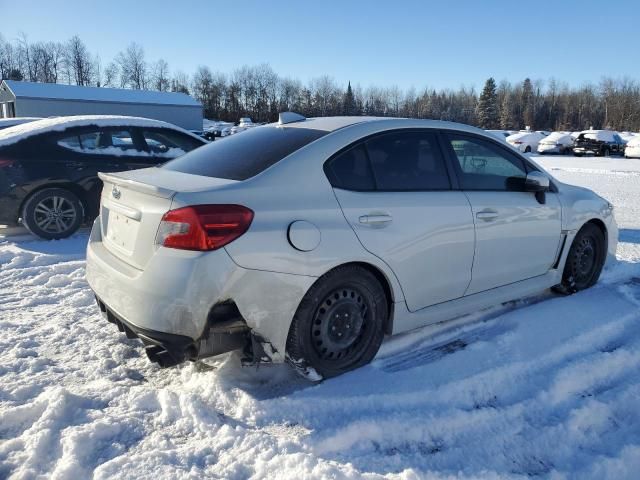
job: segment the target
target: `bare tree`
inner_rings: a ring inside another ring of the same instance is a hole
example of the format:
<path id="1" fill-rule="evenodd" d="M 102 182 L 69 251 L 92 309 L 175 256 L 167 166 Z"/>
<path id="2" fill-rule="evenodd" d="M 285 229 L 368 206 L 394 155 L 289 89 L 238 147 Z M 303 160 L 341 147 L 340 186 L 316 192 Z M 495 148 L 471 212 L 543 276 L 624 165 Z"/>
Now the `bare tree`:
<path id="1" fill-rule="evenodd" d="M 85 45 L 77 35 L 68 40 L 66 51 L 66 63 L 69 68 L 69 72 L 72 76 L 72 80 L 76 85 L 83 86 L 91 85 L 95 72 L 95 64 Z"/>
<path id="2" fill-rule="evenodd" d="M 163 91 L 170 91 L 169 67 L 168 63 L 164 59 L 160 59 L 154 63 L 151 68 L 151 85 L 154 90 Z"/>
<path id="3" fill-rule="evenodd" d="M 145 60 L 143 48 L 139 44 L 132 42 L 125 51 L 118 54 L 116 61 L 119 65 L 120 69 L 121 83 L 122 86 L 128 86 L 134 89 L 147 89 L 147 66 Z"/>

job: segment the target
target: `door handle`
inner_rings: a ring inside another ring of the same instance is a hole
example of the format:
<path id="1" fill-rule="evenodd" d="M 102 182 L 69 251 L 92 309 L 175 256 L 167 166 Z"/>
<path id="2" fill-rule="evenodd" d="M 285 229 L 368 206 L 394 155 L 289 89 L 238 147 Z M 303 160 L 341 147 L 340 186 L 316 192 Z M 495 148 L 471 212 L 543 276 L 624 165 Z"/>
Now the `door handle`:
<path id="1" fill-rule="evenodd" d="M 392 216 L 385 214 L 373 214 L 369 215 L 359 216 L 359 222 L 366 225 L 381 226 L 387 224 L 392 221 Z"/>
<path id="2" fill-rule="evenodd" d="M 486 221 L 491 221 L 495 219 L 499 216 L 498 212 L 495 210 L 487 209 L 476 213 L 476 218 Z"/>

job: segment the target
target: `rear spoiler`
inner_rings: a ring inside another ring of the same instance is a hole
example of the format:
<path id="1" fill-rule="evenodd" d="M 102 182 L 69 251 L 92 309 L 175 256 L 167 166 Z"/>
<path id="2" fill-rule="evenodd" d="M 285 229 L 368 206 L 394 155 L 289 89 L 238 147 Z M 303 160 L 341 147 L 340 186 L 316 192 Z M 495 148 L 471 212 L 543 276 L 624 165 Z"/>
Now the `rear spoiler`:
<path id="1" fill-rule="evenodd" d="M 122 177 L 115 173 L 107 173 L 99 172 L 98 176 L 102 181 L 129 188 L 128 189 L 155 196 L 168 199 L 173 197 L 177 193 L 173 190 L 152 185 Z"/>

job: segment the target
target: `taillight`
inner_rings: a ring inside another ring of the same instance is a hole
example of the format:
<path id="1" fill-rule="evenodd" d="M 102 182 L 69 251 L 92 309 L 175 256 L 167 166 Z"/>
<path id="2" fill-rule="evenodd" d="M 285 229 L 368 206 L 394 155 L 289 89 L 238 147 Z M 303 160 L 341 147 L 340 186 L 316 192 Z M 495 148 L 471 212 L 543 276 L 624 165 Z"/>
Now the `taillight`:
<path id="1" fill-rule="evenodd" d="M 1 158 L 0 156 L 0 168 L 11 166 L 14 162 L 15 161 L 11 159 Z"/>
<path id="2" fill-rule="evenodd" d="M 245 206 L 229 204 L 231 205 L 195 205 L 172 210 L 164 214 L 160 224 L 156 238 L 156 243 L 171 248 L 201 251 L 216 250 L 230 243 L 245 233 L 248 229 L 254 217 L 254 212 Z"/>

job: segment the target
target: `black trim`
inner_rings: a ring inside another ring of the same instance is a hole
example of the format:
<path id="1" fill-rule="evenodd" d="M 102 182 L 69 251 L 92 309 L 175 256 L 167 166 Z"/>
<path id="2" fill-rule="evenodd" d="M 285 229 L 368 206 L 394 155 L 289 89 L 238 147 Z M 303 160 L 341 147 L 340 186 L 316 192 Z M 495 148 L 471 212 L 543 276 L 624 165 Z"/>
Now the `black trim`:
<path id="1" fill-rule="evenodd" d="M 193 360 L 197 358 L 198 350 L 196 343 L 192 338 L 182 335 L 165 333 L 138 327 L 125 320 L 110 309 L 96 296 L 97 305 L 108 321 L 116 325 L 120 331 L 126 334 L 127 338 L 133 339 L 136 338 L 143 342 L 148 357 L 151 361 L 159 364 L 162 368 L 174 366 L 187 360 Z"/>

